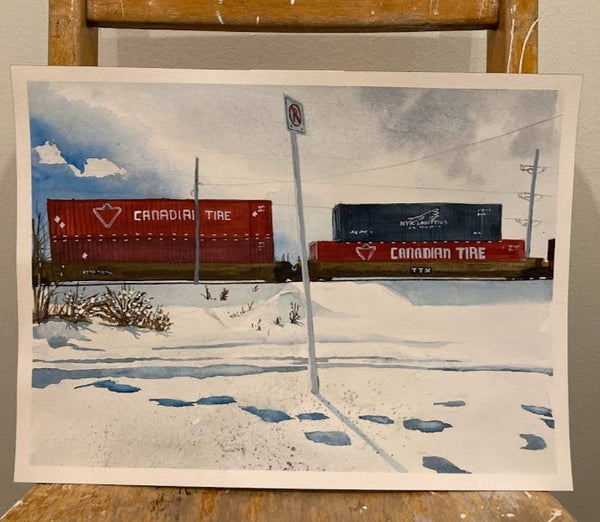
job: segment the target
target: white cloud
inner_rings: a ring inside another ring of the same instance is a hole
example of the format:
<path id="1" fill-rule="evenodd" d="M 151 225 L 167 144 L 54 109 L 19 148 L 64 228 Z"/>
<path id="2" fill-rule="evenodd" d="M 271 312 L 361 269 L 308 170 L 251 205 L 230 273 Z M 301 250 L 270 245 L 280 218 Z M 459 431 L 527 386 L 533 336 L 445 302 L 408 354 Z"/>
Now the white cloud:
<path id="1" fill-rule="evenodd" d="M 47 140 L 44 145 L 40 145 L 34 148 L 39 158 L 39 163 L 44 164 L 65 164 L 66 160 L 62 156 L 61 152 L 55 144 L 51 144 Z"/>
<path id="2" fill-rule="evenodd" d="M 34 147 L 34 149 L 38 155 L 40 165 L 41 164 L 67 164 L 67 161 L 63 157 L 61 152 L 56 145 L 46 141 L 44 145 Z M 69 167 L 75 175 L 80 176 L 81 172 L 75 166 L 68 164 Z"/>
<path id="3" fill-rule="evenodd" d="M 85 177 L 104 177 L 114 175 L 126 175 L 126 170 L 120 167 L 119 167 L 109 160 L 105 158 L 88 158 L 84 167 L 84 171 L 78 175 Z"/>
<path id="4" fill-rule="evenodd" d="M 76 176 L 83 177 L 104 177 L 112 175 L 126 175 L 126 170 L 118 166 L 106 158 L 87 158 L 83 172 L 69 163 L 68 166 Z M 33 147 L 38 155 L 40 164 L 60 164 L 65 165 L 67 163 L 60 150 L 56 145 L 47 141 L 44 145 Z"/>

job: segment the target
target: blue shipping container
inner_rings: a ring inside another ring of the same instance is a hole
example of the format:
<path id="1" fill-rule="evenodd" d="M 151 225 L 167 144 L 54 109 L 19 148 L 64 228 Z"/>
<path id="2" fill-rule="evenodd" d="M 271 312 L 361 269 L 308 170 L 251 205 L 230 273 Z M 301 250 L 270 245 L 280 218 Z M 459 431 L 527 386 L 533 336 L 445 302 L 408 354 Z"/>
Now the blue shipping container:
<path id="1" fill-rule="evenodd" d="M 333 240 L 342 241 L 432 241 L 501 240 L 502 204 L 432 203 L 390 203 L 388 204 L 337 204 L 333 210 Z"/>

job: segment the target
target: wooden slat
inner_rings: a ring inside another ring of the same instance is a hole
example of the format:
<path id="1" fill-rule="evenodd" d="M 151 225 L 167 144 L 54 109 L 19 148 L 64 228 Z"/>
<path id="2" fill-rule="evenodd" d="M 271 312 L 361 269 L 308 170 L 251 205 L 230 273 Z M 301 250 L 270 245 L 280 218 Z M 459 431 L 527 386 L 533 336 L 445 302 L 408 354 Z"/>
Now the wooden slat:
<path id="1" fill-rule="evenodd" d="M 97 65 L 98 59 L 98 36 L 96 27 L 88 27 L 85 16 L 86 0 L 49 0 L 48 65 Z"/>
<path id="2" fill-rule="evenodd" d="M 483 29 L 495 26 L 498 20 L 498 0 L 269 0 L 88 0 L 87 16 L 90 22 L 101 26 L 160 27 L 247 31 L 405 31 L 459 29 Z"/>
<path id="3" fill-rule="evenodd" d="M 501 73 L 537 73 L 538 67 L 538 0 L 501 0 L 500 5 L 498 28 L 488 32 L 487 53 L 487 71 Z"/>
<path id="4" fill-rule="evenodd" d="M 37 485 L 3 518 L 3 522 L 17 521 L 78 521 L 82 520 L 126 522 L 141 520 L 166 521 L 180 520 L 201 521 L 234 521 L 243 520 L 251 522 L 340 520 L 347 521 L 406 521 L 421 520 L 458 521 L 462 520 L 483 522 L 505 520 L 574 522 L 574 518 L 548 493 L 505 492 L 418 492 L 242 490 L 122 486 L 62 485 Z"/>

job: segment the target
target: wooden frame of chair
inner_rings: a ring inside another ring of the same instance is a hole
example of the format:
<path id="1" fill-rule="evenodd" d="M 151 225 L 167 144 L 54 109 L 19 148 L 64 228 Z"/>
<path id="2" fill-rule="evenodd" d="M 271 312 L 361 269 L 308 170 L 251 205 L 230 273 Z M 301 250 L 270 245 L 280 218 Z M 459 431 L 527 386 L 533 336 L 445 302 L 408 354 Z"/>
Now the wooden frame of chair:
<path id="1" fill-rule="evenodd" d="M 209 2 L 194 0 L 49 0 L 48 65 L 98 65 L 98 27 L 156 28 L 267 32 L 396 32 L 451 30 L 487 30 L 487 71 L 501 73 L 536 73 L 538 64 L 538 0 L 387 0 L 384 4 L 380 0 L 299 2 L 292 0 L 247 0 L 237 2 Z M 361 503 L 368 502 L 371 511 L 380 512 L 391 509 L 401 518 L 416 513 L 461 513 L 471 506 L 479 513 L 496 511 L 499 500 L 508 503 L 527 519 L 560 505 L 546 492 L 517 498 L 512 492 L 490 494 L 479 492 L 441 492 L 431 495 L 420 492 L 405 492 L 401 497 L 392 492 L 361 492 L 359 508 L 349 507 L 356 497 L 352 492 L 291 491 L 287 492 L 239 490 L 231 492 L 218 489 L 197 489 L 193 493 L 174 488 L 160 489 L 148 487 L 75 485 L 67 496 L 55 485 L 36 485 L 19 507 L 6 516 L 20 518 L 28 509 L 37 514 L 40 503 L 62 512 L 70 501 L 88 512 L 115 512 L 122 507 L 130 512 L 132 505 L 156 506 L 155 496 L 160 495 L 160 513 L 179 513 L 183 509 L 204 519 L 206 501 L 220 511 L 251 513 L 251 520 L 267 520 L 269 509 L 299 513 L 310 504 L 328 510 L 333 514 L 368 508 Z M 82 495 L 92 501 L 81 503 Z M 561 511 L 568 520 L 573 520 L 566 512 Z"/>
<path id="2" fill-rule="evenodd" d="M 159 28 L 231 31 L 280 32 L 397 32 L 451 30 L 487 30 L 487 71 L 503 73 L 536 73 L 538 50 L 538 0 L 532 0 L 389 0 L 383 4 L 377 0 L 363 0 L 356 2 L 333 0 L 305 3 L 292 0 L 246 0 L 242 2 L 222 2 L 216 8 L 214 3 L 192 0 L 49 0 L 48 64 L 53 65 L 98 65 L 98 27 Z"/>

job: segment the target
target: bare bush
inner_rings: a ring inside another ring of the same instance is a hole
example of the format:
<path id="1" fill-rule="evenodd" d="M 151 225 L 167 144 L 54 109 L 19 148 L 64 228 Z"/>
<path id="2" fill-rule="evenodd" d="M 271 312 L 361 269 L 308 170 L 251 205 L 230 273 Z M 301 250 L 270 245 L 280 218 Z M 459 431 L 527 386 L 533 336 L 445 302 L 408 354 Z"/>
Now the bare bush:
<path id="1" fill-rule="evenodd" d="M 124 284 L 117 292 L 107 287 L 104 294 L 99 297 L 93 309 L 93 315 L 109 323 L 118 326 L 131 326 L 162 331 L 168 330 L 172 324 L 168 313 L 160 306 L 154 308 L 151 302 L 151 297 L 147 296 L 146 292 L 137 291 Z"/>
<path id="2" fill-rule="evenodd" d="M 299 313 L 300 306 L 298 303 L 292 302 L 290 303 L 291 307 L 289 314 L 289 319 L 291 324 L 300 325 L 302 324 L 300 320 L 301 319 L 300 312 Z"/>
<path id="3" fill-rule="evenodd" d="M 261 331 L 262 329 L 262 320 L 260 317 L 256 323 L 252 322 L 251 323 L 251 328 L 257 330 L 257 331 Z"/>
<path id="4" fill-rule="evenodd" d="M 63 297 L 63 302 L 60 304 L 55 303 L 52 308 L 51 315 L 66 319 L 72 322 L 89 322 L 95 314 L 95 308 L 97 307 L 99 298 L 97 294 L 89 296 L 85 296 L 85 288 L 81 289 L 78 284 L 74 291 L 67 291 Z"/>
<path id="5" fill-rule="evenodd" d="M 32 279 L 33 301 L 32 319 L 38 323 L 48 320 L 51 315 L 51 309 L 56 303 L 58 288 L 61 274 L 52 274 L 50 270 L 48 247 L 49 238 L 46 223 L 43 221 L 41 212 L 37 211 L 35 216 L 32 221 Z"/>
<path id="6" fill-rule="evenodd" d="M 85 296 L 85 289 L 80 290 L 78 285 L 73 291 L 67 291 L 62 298 L 62 302 L 58 302 L 58 292 L 63 280 L 62 267 L 51 264 L 48 250 L 49 238 L 47 225 L 43 220 L 41 212 L 36 212 L 32 225 L 32 275 L 33 297 L 33 321 L 40 323 L 46 321 L 52 317 L 57 317 L 74 322 L 90 321 L 94 317 L 98 317 L 107 322 L 119 326 L 132 326 L 163 331 L 168 330 L 172 324 L 168 313 L 160 306 L 154 308 L 145 292 L 135 291 L 124 284 L 119 291 L 113 291 L 108 286 L 102 295 Z M 206 299 L 212 298 L 206 285 Z"/>
<path id="7" fill-rule="evenodd" d="M 48 320 L 51 316 L 50 308 L 56 303 L 56 286 L 48 284 L 41 284 L 33 287 L 33 309 L 32 313 L 34 322 L 40 323 Z"/>
<path id="8" fill-rule="evenodd" d="M 240 310 L 236 312 L 229 313 L 229 317 L 231 318 L 235 318 L 240 317 L 247 313 L 251 311 L 254 305 L 254 301 L 250 301 L 252 302 L 248 303 L 248 308 L 246 308 L 243 304 Z"/>

